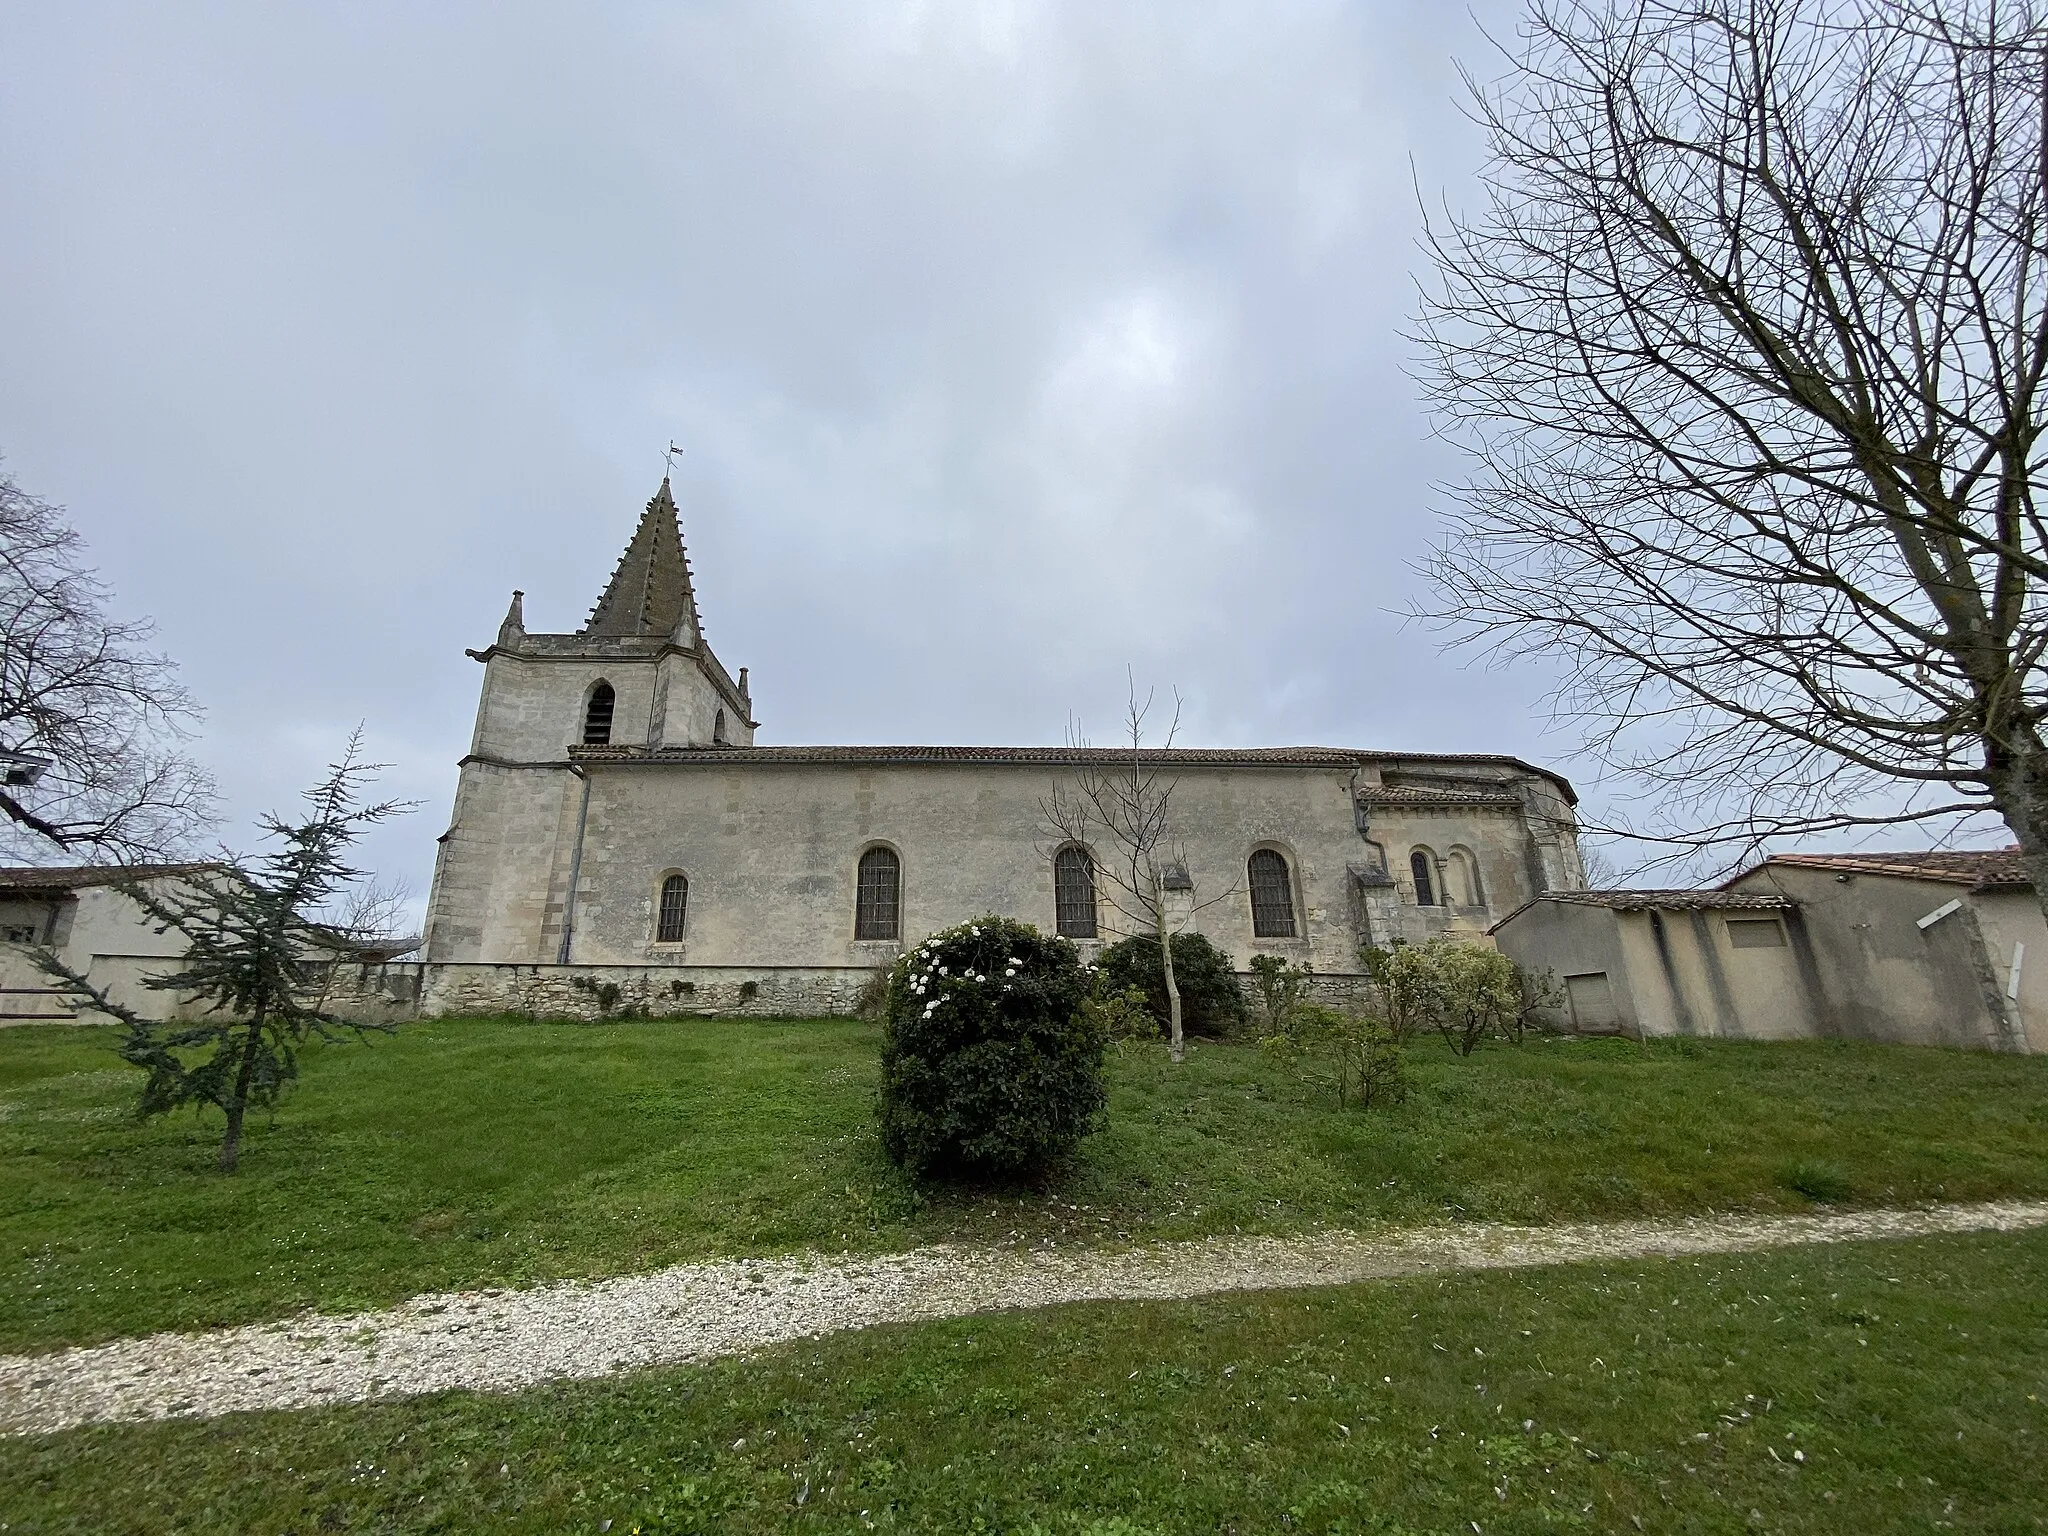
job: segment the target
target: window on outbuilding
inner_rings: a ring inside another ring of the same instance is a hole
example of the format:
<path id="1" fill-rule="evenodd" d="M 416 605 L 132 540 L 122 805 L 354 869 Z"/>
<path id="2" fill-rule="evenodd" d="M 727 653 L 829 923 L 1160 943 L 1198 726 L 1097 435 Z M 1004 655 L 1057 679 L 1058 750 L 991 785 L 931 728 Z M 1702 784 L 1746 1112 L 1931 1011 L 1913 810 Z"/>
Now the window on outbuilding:
<path id="1" fill-rule="evenodd" d="M 1248 863 L 1248 880 L 1252 907 L 1254 936 L 1264 938 L 1292 938 L 1296 936 L 1296 921 L 1292 899 L 1291 876 L 1285 856 L 1274 850 L 1261 848 L 1252 854 Z"/>
<path id="2" fill-rule="evenodd" d="M 1732 948 L 1748 948 L 1787 947 L 1785 930 L 1779 918 L 1772 916 L 1757 918 L 1726 918 L 1726 924 Z"/>
<path id="3" fill-rule="evenodd" d="M 665 878 L 661 888 L 656 938 L 660 943 L 674 943 L 683 941 L 687 916 L 688 882 L 683 874 L 674 874 Z"/>
<path id="4" fill-rule="evenodd" d="M 592 690 L 588 701 L 583 727 L 582 740 L 584 744 L 610 744 L 616 698 L 615 690 L 608 682 L 600 681 Z"/>
<path id="5" fill-rule="evenodd" d="M 1084 848 L 1070 846 L 1060 850 L 1054 861 L 1056 931 L 1060 936 L 1077 939 L 1095 939 L 1098 935 L 1098 917 L 1092 858 Z"/>
<path id="6" fill-rule="evenodd" d="M 1438 905 L 1434 884 L 1431 858 L 1426 850 L 1418 849 L 1411 853 L 1410 863 L 1417 904 L 1425 906 Z"/>
<path id="7" fill-rule="evenodd" d="M 894 940 L 900 937 L 900 860 L 894 851 L 885 847 L 873 847 L 862 854 L 858 867 L 855 939 L 860 940 Z"/>

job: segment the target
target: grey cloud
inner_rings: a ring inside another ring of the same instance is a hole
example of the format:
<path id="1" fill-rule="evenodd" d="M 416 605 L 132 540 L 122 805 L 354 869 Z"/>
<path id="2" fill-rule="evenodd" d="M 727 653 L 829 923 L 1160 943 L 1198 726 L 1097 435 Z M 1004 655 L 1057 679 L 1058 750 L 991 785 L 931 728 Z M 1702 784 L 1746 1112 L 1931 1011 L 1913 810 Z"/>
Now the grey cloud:
<path id="1" fill-rule="evenodd" d="M 373 859 L 423 887 L 475 703 L 476 670 L 460 652 L 487 639 L 516 585 L 535 629 L 579 624 L 656 480 L 671 436 L 688 449 L 676 480 L 710 637 L 729 664 L 751 666 L 765 741 L 1057 741 L 1071 711 L 1105 733 L 1121 705 L 1124 668 L 1187 692 L 1189 740 L 1562 753 L 1528 705 L 1539 679 L 1469 668 L 1397 619 L 1448 454 L 1428 438 L 1397 331 L 1411 304 L 1416 186 L 1466 197 L 1477 145 L 1456 110 L 1453 56 L 1484 58 L 1473 21 L 1437 5 L 1022 5 L 62 6 L 11 11 L 0 51 L 0 192 L 11 234 L 0 246 L 0 449 L 23 484 L 69 506 L 128 610 L 153 613 L 211 716 L 202 746 L 230 791 L 234 828 L 295 792 L 358 717 L 424 814 L 380 837 Z"/>

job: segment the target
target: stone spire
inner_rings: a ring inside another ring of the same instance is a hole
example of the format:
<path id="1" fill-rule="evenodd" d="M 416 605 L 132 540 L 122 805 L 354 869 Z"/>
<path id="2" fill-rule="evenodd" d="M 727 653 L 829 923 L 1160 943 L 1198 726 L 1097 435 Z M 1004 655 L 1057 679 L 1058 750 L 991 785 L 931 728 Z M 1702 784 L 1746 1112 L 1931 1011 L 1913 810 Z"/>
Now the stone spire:
<path id="1" fill-rule="evenodd" d="M 581 631 L 583 635 L 623 637 L 638 636 L 672 637 L 681 645 L 697 645 L 700 629 L 691 575 L 668 478 L 664 478 L 655 496 L 651 499 L 604 592 Z"/>
<path id="2" fill-rule="evenodd" d="M 514 589 L 506 616 L 501 625 L 496 644 L 501 648 L 516 649 L 520 641 L 524 639 L 525 633 L 523 622 L 523 592 Z"/>

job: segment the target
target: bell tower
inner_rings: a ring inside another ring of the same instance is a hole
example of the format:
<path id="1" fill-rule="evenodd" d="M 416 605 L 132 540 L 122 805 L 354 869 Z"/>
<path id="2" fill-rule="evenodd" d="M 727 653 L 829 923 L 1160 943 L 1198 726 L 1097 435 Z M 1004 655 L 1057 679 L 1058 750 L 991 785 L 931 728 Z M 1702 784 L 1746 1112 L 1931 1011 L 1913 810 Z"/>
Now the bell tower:
<path id="1" fill-rule="evenodd" d="M 523 593 L 516 593 L 494 644 L 469 654 L 487 666 L 471 752 L 523 762 L 561 760 L 569 749 L 602 746 L 656 751 L 751 745 L 755 728 L 746 672 L 731 676 L 704 639 L 693 579 L 670 483 L 666 477 L 648 504 L 585 624 L 571 634 L 529 633 L 524 626 Z M 602 732 L 592 730 L 594 700 L 605 718 Z"/>
<path id="2" fill-rule="evenodd" d="M 598 601 L 581 629 L 564 635 L 526 631 L 522 593 L 517 591 L 491 645 L 467 653 L 485 669 L 471 746 L 461 765 L 453 822 L 443 837 L 428 914 L 427 959 L 530 963 L 554 959 L 554 942 L 567 923 L 591 772 L 600 763 L 752 746 L 756 729 L 745 668 L 734 679 L 706 643 L 670 480 L 665 476 L 641 517 Z"/>

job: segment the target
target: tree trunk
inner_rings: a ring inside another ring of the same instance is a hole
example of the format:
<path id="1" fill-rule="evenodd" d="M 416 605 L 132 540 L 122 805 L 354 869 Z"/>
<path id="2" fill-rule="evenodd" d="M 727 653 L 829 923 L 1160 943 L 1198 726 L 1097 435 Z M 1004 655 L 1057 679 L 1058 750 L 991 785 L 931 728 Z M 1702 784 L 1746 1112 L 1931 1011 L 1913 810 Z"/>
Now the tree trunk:
<path id="1" fill-rule="evenodd" d="M 1151 871 L 1151 889 L 1153 912 L 1162 954 L 1163 973 L 1169 1008 L 1169 1032 L 1170 1058 L 1177 1063 L 1184 1060 L 1184 1044 L 1181 997 L 1174 970 L 1161 878 L 1155 864 Z"/>
<path id="2" fill-rule="evenodd" d="M 2013 834 L 2034 889 L 2036 900 L 2048 917 L 2048 746 L 2030 726 L 2019 726 L 2009 730 L 2010 748 L 1988 752 L 1986 781 L 1994 804 Z"/>
<path id="3" fill-rule="evenodd" d="M 262 1024 L 260 1018 L 248 1025 L 248 1032 L 231 1099 L 225 1107 L 227 1123 L 219 1159 L 220 1172 L 231 1173 L 237 1169 L 239 1149 L 250 1089 L 261 1042 Z"/>

